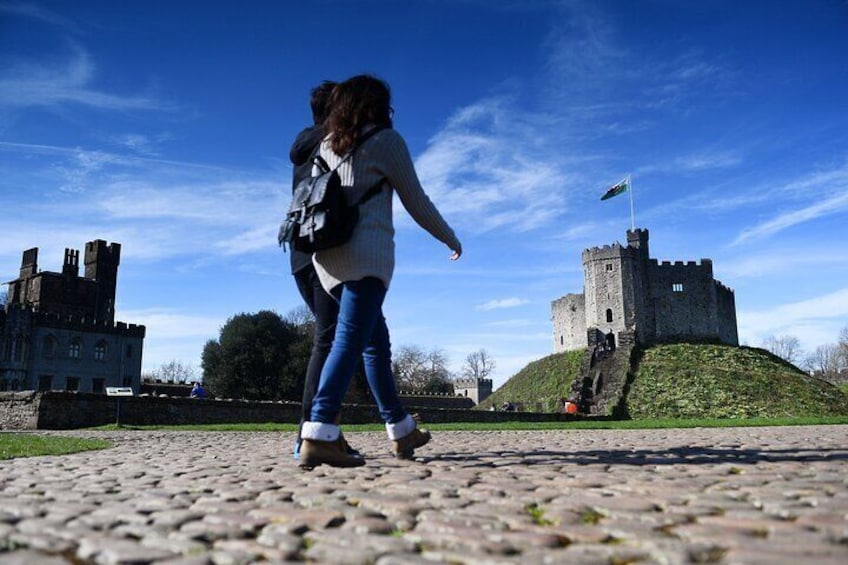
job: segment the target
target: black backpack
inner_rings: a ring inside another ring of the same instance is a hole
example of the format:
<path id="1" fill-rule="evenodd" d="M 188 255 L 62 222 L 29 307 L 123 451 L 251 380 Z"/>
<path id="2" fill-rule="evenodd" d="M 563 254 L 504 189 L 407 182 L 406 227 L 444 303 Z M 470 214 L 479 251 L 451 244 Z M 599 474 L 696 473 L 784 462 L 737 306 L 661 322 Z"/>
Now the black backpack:
<path id="1" fill-rule="evenodd" d="M 370 189 L 355 203 L 351 205 L 347 203 L 337 170 L 341 164 L 350 159 L 358 148 L 369 138 L 383 128 L 374 128 L 358 139 L 353 148 L 334 169 L 330 169 L 323 157 L 317 156 L 314 161 L 321 171 L 319 175 L 304 179 L 296 185 L 289 210 L 280 227 L 278 238 L 279 244 L 285 248 L 286 244 L 298 251 L 312 253 L 341 245 L 347 242 L 352 235 L 359 218 L 359 205 L 381 192 L 383 179 Z"/>

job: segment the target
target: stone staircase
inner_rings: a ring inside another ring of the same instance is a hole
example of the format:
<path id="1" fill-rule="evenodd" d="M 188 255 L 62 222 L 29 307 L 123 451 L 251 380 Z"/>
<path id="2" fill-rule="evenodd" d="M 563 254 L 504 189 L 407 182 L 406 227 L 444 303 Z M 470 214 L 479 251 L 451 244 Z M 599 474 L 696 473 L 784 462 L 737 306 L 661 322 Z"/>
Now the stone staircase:
<path id="1" fill-rule="evenodd" d="M 605 349 L 601 343 L 589 348 L 588 347 L 581 362 L 581 369 L 571 388 L 571 398 L 576 399 L 580 413 L 595 416 L 609 416 L 622 400 L 627 382 L 628 375 L 634 368 L 635 335 L 623 332 L 619 336 L 620 344 L 613 349 Z"/>

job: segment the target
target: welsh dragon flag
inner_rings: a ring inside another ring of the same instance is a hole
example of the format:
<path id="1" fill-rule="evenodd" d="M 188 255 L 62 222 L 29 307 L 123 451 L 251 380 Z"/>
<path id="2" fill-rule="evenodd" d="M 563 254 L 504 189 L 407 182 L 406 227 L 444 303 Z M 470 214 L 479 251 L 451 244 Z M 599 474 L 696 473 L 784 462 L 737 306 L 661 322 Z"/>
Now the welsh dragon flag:
<path id="1" fill-rule="evenodd" d="M 613 197 L 621 194 L 627 191 L 629 187 L 630 180 L 629 176 L 607 190 L 605 194 L 601 197 L 601 201 L 609 199 Z"/>

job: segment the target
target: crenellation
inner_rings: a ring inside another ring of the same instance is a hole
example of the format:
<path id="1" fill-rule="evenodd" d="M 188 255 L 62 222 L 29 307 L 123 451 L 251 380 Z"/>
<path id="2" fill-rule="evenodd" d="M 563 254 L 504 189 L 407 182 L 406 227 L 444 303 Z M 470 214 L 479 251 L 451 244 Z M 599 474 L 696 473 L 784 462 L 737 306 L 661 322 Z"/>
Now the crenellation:
<path id="1" fill-rule="evenodd" d="M 50 390 L 61 389 L 103 393 L 106 386 L 130 386 L 137 392 L 139 387 L 145 326 L 114 321 L 114 310 L 118 264 L 120 259 L 120 244 L 96 240 L 85 245 L 85 276 L 79 277 L 80 252 L 66 247 L 61 272 L 37 271 L 38 247 L 23 251 L 21 276 L 10 283 L 7 303 L 0 316 L 0 342 L 16 342 L 9 355 L 0 350 L 0 390 Z"/>
<path id="2" fill-rule="evenodd" d="M 658 341 L 694 339 L 701 340 L 715 340 L 738 345 L 734 292 L 714 279 L 712 259 L 663 261 L 648 256 L 649 234 L 647 228 L 627 231 L 628 247 L 615 243 L 585 250 L 582 256 L 584 271 L 584 294 L 569 294 L 551 302 L 555 352 L 584 348 L 592 331 L 621 336 L 625 332 L 634 332 L 642 344 Z"/>
<path id="3" fill-rule="evenodd" d="M 493 391 L 493 380 L 480 377 L 466 377 L 464 378 L 459 378 L 454 381 L 454 391 L 455 395 L 460 397 L 469 398 L 475 405 L 480 403 L 491 395 Z"/>

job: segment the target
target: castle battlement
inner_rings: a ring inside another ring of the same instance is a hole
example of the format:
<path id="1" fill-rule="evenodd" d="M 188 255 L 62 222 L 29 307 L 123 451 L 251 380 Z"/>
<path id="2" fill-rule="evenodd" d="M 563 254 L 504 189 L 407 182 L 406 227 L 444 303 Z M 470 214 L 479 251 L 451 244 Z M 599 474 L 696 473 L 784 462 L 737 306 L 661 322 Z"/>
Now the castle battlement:
<path id="1" fill-rule="evenodd" d="M 607 245 L 600 247 L 595 247 L 584 250 L 581 257 L 584 264 L 591 261 L 609 260 L 613 260 L 632 255 L 636 249 L 629 247 L 620 245 L 619 242 L 611 245 Z"/>
<path id="2" fill-rule="evenodd" d="M 102 393 L 110 386 L 130 387 L 137 393 L 139 389 L 146 326 L 115 321 L 116 290 L 121 244 L 98 239 L 86 243 L 83 254 L 77 249 L 65 248 L 61 272 L 38 270 L 38 247 L 23 251 L 19 278 L 9 281 L 6 308 L 0 308 L 0 341 L 4 346 L 0 356 L 0 390 L 62 390 Z M 85 271 L 82 277 L 79 269 L 84 265 Z"/>
<path id="3" fill-rule="evenodd" d="M 713 263 L 711 259 L 702 259 L 698 261 L 693 260 L 685 261 L 675 260 L 677 261 L 670 261 L 666 260 L 660 261 L 652 257 L 649 261 L 652 266 L 663 268 L 674 268 L 707 269 L 711 271 Z"/>
<path id="4" fill-rule="evenodd" d="M 33 312 L 33 319 L 39 326 L 86 332 L 94 332 L 120 334 L 133 337 L 144 338 L 146 331 L 146 326 L 137 324 L 130 324 L 120 321 L 112 323 L 104 320 L 99 321 L 81 316 L 63 315 L 45 312 Z"/>
<path id="5" fill-rule="evenodd" d="M 552 301 L 552 319 L 554 327 L 554 352 L 586 348 L 593 332 L 611 333 L 618 337 L 628 332 L 635 332 L 641 344 L 690 339 L 708 339 L 738 345 L 735 303 L 732 290 L 714 279 L 712 259 L 662 261 L 649 257 L 649 232 L 645 228 L 627 231 L 627 246 L 617 243 L 589 248 L 583 251 L 584 294 L 568 294 Z"/>
<path id="6" fill-rule="evenodd" d="M 493 379 L 468 377 L 459 378 L 454 381 L 454 390 L 457 396 L 469 398 L 477 405 L 493 393 Z"/>
<path id="7" fill-rule="evenodd" d="M 732 288 L 725 285 L 719 281 L 715 281 L 716 288 L 717 288 L 722 291 L 734 294 L 734 290 Z"/>
<path id="8" fill-rule="evenodd" d="M 491 387 L 493 382 L 492 379 L 480 378 L 459 378 L 454 381 L 455 387 L 464 388 L 483 385 Z"/>

